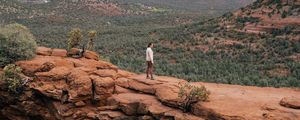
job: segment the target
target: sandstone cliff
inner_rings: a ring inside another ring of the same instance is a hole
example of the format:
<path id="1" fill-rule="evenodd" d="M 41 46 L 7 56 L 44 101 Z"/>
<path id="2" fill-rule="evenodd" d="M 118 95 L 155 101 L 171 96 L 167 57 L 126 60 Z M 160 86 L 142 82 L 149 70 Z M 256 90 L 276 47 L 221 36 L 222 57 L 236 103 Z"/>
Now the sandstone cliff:
<path id="1" fill-rule="evenodd" d="M 98 59 L 99 57 L 96 53 L 89 51 L 85 53 L 83 58 L 78 59 L 67 57 L 66 50 L 39 47 L 35 58 L 27 61 L 20 61 L 15 63 L 22 68 L 25 75 L 31 78 L 27 84 L 24 93 L 20 95 L 15 95 L 7 92 L 7 88 L 4 82 L 0 80 L 0 119 L 23 120 L 40 120 L 44 119 L 48 120 L 63 119 L 61 120 L 86 119 L 115 120 L 194 120 L 202 120 L 206 119 L 211 120 L 232 120 L 255 120 L 263 119 L 272 120 L 300 120 L 300 90 L 287 88 L 265 88 L 207 83 L 189 83 L 196 86 L 205 85 L 211 92 L 210 98 L 208 102 L 201 102 L 194 104 L 190 113 L 183 113 L 178 107 L 182 101 L 178 96 L 179 88 L 178 83 L 187 81 L 175 78 L 163 76 L 157 76 L 155 80 L 146 80 L 144 75 L 139 75 L 122 70 L 110 63 Z"/>

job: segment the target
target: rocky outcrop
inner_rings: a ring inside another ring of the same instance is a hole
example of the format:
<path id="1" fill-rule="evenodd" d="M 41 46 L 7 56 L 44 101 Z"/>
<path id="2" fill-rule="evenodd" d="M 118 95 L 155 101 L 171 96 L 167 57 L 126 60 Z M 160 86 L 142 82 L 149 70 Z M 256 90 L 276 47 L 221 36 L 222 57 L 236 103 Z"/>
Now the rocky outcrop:
<path id="1" fill-rule="evenodd" d="M 98 60 L 99 56 L 94 53 L 89 53 L 89 57 L 77 58 L 70 58 L 64 50 L 57 50 L 48 48 L 40 47 L 37 52 L 37 56 L 31 60 L 15 62 L 22 68 L 25 75 L 32 78 L 25 87 L 24 93 L 18 95 L 14 95 L 8 92 L 6 83 L 0 80 L 0 119 L 24 120 L 31 119 L 63 119 L 67 120 L 80 119 L 119 120 L 200 120 L 206 119 L 211 120 L 235 119 L 239 120 L 250 119 L 279 119 L 296 120 L 300 118 L 299 104 L 299 99 L 292 99 L 288 96 L 296 96 L 300 94 L 299 90 L 283 88 L 279 89 L 273 88 L 265 88 L 205 83 L 189 83 L 198 86 L 205 86 L 212 92 L 208 102 L 198 102 L 192 106 L 192 111 L 188 113 L 182 112 L 179 108 L 184 101 L 178 97 L 179 89 L 179 84 L 188 83 L 184 80 L 170 77 L 160 76 L 156 76 L 154 80 L 145 79 L 145 75 L 139 75 L 119 69 L 118 67 L 106 61 Z"/>
<path id="2" fill-rule="evenodd" d="M 137 93 L 120 93 L 122 94 L 117 94 L 112 96 L 109 100 L 109 105 L 118 105 L 122 112 L 123 112 L 127 115 L 135 116 L 140 115 L 151 115 L 151 118 L 156 119 L 167 119 L 186 120 L 205 120 L 201 118 L 201 117 L 193 115 L 190 113 L 184 113 L 181 111 L 177 109 L 163 105 L 155 96 L 145 94 Z"/>
<path id="3" fill-rule="evenodd" d="M 287 97 L 283 98 L 280 102 L 280 106 L 281 105 L 285 107 L 297 109 L 300 109 L 300 98 L 298 97 Z"/>

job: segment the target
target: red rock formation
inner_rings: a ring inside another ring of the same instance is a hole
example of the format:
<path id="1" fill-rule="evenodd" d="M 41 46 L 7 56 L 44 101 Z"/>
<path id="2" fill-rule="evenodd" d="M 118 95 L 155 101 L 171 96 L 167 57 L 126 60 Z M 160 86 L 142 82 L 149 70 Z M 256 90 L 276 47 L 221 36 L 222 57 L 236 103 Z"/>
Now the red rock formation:
<path id="1" fill-rule="evenodd" d="M 65 57 L 67 56 L 67 50 L 61 49 L 53 49 L 51 55 L 52 56 Z"/>
<path id="2" fill-rule="evenodd" d="M 283 98 L 280 102 L 280 105 L 284 106 L 289 108 L 300 109 L 300 100 L 299 102 L 300 98 L 299 96 L 297 97 L 287 97 Z"/>
<path id="3" fill-rule="evenodd" d="M 115 119 L 126 120 L 130 119 L 149 120 L 161 119 L 190 120 L 202 120 L 207 119 L 211 120 L 234 119 L 242 120 L 247 119 L 278 119 L 295 120 L 300 119 L 299 99 L 283 98 L 285 97 L 296 96 L 300 96 L 300 91 L 295 89 L 281 88 L 265 88 L 230 85 L 207 83 L 190 83 L 196 86 L 205 85 L 211 92 L 210 98 L 208 102 L 201 102 L 194 104 L 190 113 L 183 113 L 179 108 L 183 100 L 178 97 L 179 87 L 178 83 L 188 83 L 184 80 L 169 77 L 157 76 L 155 80 L 146 80 L 144 75 L 139 75 L 122 70 L 110 63 L 92 58 L 99 58 L 97 54 L 93 53 L 89 58 L 70 58 L 62 56 L 52 56 L 54 49 L 44 48 L 38 48 L 37 55 L 34 59 L 26 61 L 20 61 L 16 63 L 22 68 L 25 75 L 33 78 L 25 87 L 24 93 L 18 95 L 14 95 L 7 92 L 7 86 L 4 81 L 0 81 L 0 119 L 24 120 L 29 119 L 64 119 L 68 120 L 79 119 L 91 119 L 110 120 Z"/>

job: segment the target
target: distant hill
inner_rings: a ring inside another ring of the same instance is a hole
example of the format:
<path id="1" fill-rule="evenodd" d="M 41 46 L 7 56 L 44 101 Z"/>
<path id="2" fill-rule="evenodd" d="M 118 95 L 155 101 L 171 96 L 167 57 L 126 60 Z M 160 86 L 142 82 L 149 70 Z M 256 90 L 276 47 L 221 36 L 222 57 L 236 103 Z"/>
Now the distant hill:
<path id="1" fill-rule="evenodd" d="M 242 32 L 253 33 L 267 33 L 276 32 L 273 30 L 280 29 L 291 26 L 290 27 L 295 25 L 295 27 L 300 24 L 300 18 L 299 20 L 300 14 L 300 1 L 296 0 L 272 0 L 274 1 L 266 0 L 260 0 L 258 1 L 257 1 L 252 5 L 239 10 L 234 13 L 233 13 L 232 17 L 222 19 L 221 23 L 224 23 L 223 26 L 238 28 L 235 26 L 238 26 L 242 24 Z M 298 31 L 295 29 L 291 30 L 294 31 Z"/>
<path id="2" fill-rule="evenodd" d="M 197 1 L 195 0 L 191 1 L 165 0 L 161 1 L 155 0 L 142 0 L 134 2 L 130 0 L 114 0 L 110 1 L 104 0 L 49 0 L 46 4 L 44 0 L 0 0 L 0 24 L 5 24 L 17 22 L 25 25 L 29 27 L 37 38 L 39 44 L 51 47 L 57 47 L 64 48 L 67 33 L 72 28 L 78 27 L 84 29 L 95 29 L 102 32 L 119 31 L 127 36 L 129 36 L 124 38 L 115 34 L 107 36 L 114 39 L 128 39 L 131 34 L 124 33 L 122 29 L 125 27 L 127 32 L 135 33 L 137 31 L 149 32 L 154 29 L 164 27 L 171 27 L 177 25 L 191 23 L 194 21 L 202 21 L 219 15 L 223 13 L 243 6 L 253 0 L 243 0 L 243 4 L 237 5 L 236 4 L 241 0 L 231 0 L 224 6 L 218 3 L 223 0 L 213 2 L 209 2 L 210 5 L 221 5 L 217 10 L 211 10 L 212 12 L 205 11 L 201 9 L 207 9 L 207 2 L 201 0 Z M 194 5 L 193 9 L 197 9 L 198 13 L 190 9 L 191 5 Z M 33 4 L 36 3 L 44 3 L 45 4 Z M 234 4 L 237 6 L 232 6 Z M 178 6 L 182 8 L 181 10 Z"/>
<path id="3" fill-rule="evenodd" d="M 170 70 L 167 74 L 189 78 L 194 81 L 198 79 L 206 81 L 227 83 L 232 84 L 256 85 L 263 86 L 289 86 L 300 87 L 299 63 L 300 59 L 300 36 L 299 32 L 300 28 L 300 2 L 297 0 L 258 0 L 252 4 L 231 13 L 228 13 L 218 18 L 203 22 L 200 22 L 175 28 L 163 29 L 156 33 L 163 48 L 167 48 L 171 51 L 183 51 L 183 55 L 170 55 L 177 57 L 172 57 L 176 66 L 185 67 L 183 71 L 171 71 L 173 65 L 166 65 L 166 69 Z M 184 71 L 183 75 L 179 74 Z"/>
<path id="4" fill-rule="evenodd" d="M 27 3 L 36 4 L 44 4 L 50 2 L 50 0 L 17 0 L 23 3 Z"/>
<path id="5" fill-rule="evenodd" d="M 238 9 L 239 7 L 243 7 L 250 4 L 251 3 L 255 1 L 253 0 L 208 0 L 210 1 L 204 0 L 113 0 L 111 1 L 116 1 L 120 3 L 127 4 L 134 4 L 138 3 L 150 6 L 160 6 L 170 8 L 179 11 L 186 11 L 197 12 L 201 12 L 205 13 L 210 12 L 222 14 L 222 13 L 227 12 L 231 10 Z"/>

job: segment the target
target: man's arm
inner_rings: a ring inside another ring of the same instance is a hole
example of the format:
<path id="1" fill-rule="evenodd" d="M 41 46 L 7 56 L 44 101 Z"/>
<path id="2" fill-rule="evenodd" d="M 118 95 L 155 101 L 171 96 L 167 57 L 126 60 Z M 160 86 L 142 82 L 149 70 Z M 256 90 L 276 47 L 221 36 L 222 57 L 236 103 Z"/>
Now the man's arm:
<path id="1" fill-rule="evenodd" d="M 154 63 L 153 58 L 153 51 L 151 49 L 150 56 L 150 57 L 152 64 Z"/>

